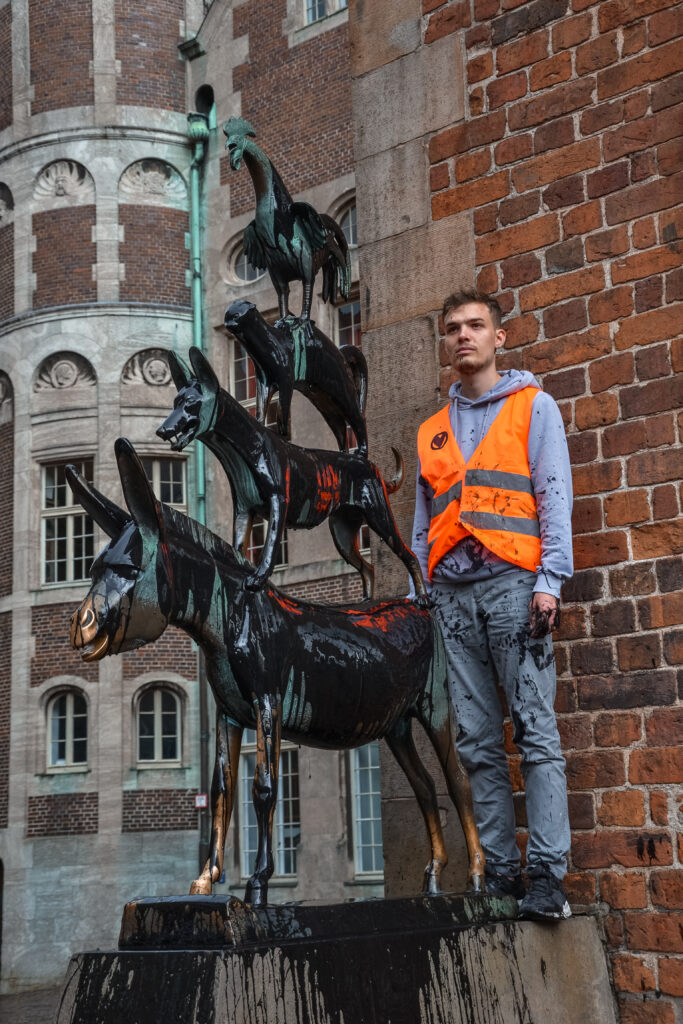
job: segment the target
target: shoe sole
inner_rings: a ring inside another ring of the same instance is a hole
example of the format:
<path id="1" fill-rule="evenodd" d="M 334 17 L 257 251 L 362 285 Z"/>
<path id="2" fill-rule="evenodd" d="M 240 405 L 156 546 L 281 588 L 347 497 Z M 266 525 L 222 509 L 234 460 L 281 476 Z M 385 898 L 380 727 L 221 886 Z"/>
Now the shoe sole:
<path id="1" fill-rule="evenodd" d="M 565 920 L 572 917 L 571 909 L 567 901 L 562 909 L 556 912 L 551 912 L 529 911 L 521 913 L 521 919 L 528 920 L 546 921 L 559 920 Z"/>

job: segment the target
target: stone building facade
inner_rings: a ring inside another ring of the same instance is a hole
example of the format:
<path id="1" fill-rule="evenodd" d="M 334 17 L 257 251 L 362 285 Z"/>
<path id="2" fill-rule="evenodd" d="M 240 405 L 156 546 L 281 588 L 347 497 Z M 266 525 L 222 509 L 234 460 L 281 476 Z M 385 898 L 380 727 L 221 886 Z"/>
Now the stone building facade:
<path id="1" fill-rule="evenodd" d="M 266 279 L 254 281 L 237 252 L 252 200 L 248 180 L 227 181 L 219 122 L 236 112 L 249 116 L 294 191 L 355 229 L 347 12 L 331 2 L 329 12 L 275 3 L 220 4 L 208 11 L 196 0 L 52 2 L 16 0 L 0 3 L 0 36 L 5 57 L 0 74 L 0 514 L 0 834 L 3 991 L 58 983 L 73 951 L 114 942 L 123 902 L 138 895 L 183 893 L 195 875 L 209 817 L 195 808 L 195 795 L 207 789 L 211 766 L 211 699 L 204 719 L 197 653 L 186 635 L 170 628 L 154 646 L 97 663 L 85 663 L 69 648 L 69 619 L 85 593 L 89 562 L 106 539 L 73 502 L 63 475 L 66 461 L 76 462 L 102 491 L 122 501 L 112 442 L 123 434 L 133 441 L 161 498 L 196 514 L 200 487 L 193 450 L 176 459 L 154 433 L 174 401 L 165 351 L 186 355 L 192 339 L 190 236 L 191 224 L 189 110 L 202 110 L 211 128 L 200 188 L 206 351 L 226 383 L 250 405 L 250 367 L 220 325 L 229 299 L 248 296 L 266 313 L 276 308 Z M 341 898 L 382 892 L 377 750 L 350 756 L 288 748 L 283 754 L 283 796 L 278 807 L 276 900 L 303 896 L 302 879 L 314 879 L 306 894 Z M 294 593 L 341 599 L 359 595 L 359 583 L 338 559 L 327 534 L 289 539 L 276 580 Z M 249 806 L 253 748 L 247 746 L 224 879 L 216 891 L 241 893 L 254 839 Z M 354 254 L 355 294 L 341 309 L 317 309 L 315 318 L 332 334 L 359 338 L 357 258 Z M 208 524 L 231 536 L 230 491 L 207 458 Z M 303 401 L 294 410 L 296 438 L 329 442 Z M 327 107 L 311 103 L 310 82 L 316 67 L 326 81 Z"/>

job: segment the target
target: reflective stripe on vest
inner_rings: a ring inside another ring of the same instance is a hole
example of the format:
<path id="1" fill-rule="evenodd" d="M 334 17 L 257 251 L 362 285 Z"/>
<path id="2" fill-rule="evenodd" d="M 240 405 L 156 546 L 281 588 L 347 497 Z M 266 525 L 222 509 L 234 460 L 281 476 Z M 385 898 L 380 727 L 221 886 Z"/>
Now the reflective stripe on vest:
<path id="1" fill-rule="evenodd" d="M 422 425 L 417 436 L 422 475 L 436 493 L 432 501 L 432 519 L 429 532 L 429 577 L 440 559 L 461 540 L 470 534 L 501 558 L 534 571 L 540 563 L 540 531 L 527 453 L 528 434 L 533 401 L 538 389 L 529 387 L 509 396 L 466 466 L 451 429 L 448 405 Z M 486 468 L 493 465 L 503 467 L 499 469 Z"/>

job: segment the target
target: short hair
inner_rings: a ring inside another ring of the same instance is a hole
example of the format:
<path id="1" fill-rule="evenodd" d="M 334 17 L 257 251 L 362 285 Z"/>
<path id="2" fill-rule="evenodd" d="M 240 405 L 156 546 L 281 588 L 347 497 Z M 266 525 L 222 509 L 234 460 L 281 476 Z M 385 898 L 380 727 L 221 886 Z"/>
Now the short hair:
<path id="1" fill-rule="evenodd" d="M 479 303 L 485 305 L 489 311 L 493 322 L 496 329 L 500 329 L 502 322 L 502 313 L 500 305 L 495 297 L 474 289 L 460 289 L 450 294 L 444 301 L 441 318 L 445 319 L 449 312 L 469 303 Z"/>

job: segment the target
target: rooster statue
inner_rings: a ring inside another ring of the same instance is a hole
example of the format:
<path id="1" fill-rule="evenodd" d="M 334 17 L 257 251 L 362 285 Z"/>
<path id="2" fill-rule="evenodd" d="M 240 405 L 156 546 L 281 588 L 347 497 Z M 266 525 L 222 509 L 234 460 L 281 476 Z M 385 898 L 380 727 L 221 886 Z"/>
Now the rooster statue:
<path id="1" fill-rule="evenodd" d="M 249 122 L 242 118 L 232 117 L 223 126 L 232 169 L 239 171 L 243 158 L 251 176 L 256 196 L 256 215 L 244 231 L 243 246 L 246 257 L 255 268 L 268 271 L 278 296 L 279 313 L 282 320 L 289 315 L 288 305 L 290 282 L 301 279 L 303 286 L 303 303 L 301 320 L 309 320 L 316 274 L 323 269 L 323 301 L 335 301 L 338 289 L 344 298 L 348 297 L 351 280 L 351 269 L 347 241 L 339 226 L 331 217 L 319 213 L 307 202 L 294 202 L 272 162 L 253 140 L 255 131 Z"/>

